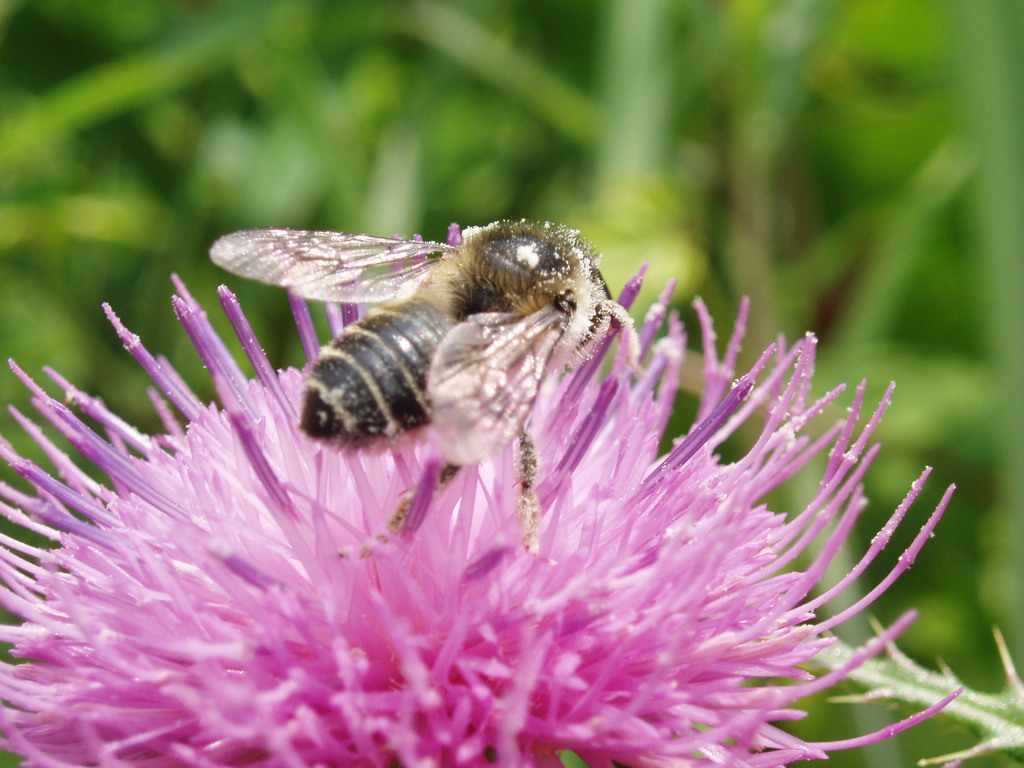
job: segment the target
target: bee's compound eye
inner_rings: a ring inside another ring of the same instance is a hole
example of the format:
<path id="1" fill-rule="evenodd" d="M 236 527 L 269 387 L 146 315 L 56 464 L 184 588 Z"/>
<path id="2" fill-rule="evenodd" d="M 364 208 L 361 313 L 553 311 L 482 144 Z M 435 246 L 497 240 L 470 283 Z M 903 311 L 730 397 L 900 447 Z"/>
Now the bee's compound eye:
<path id="1" fill-rule="evenodd" d="M 560 311 L 568 315 L 572 314 L 575 312 L 577 305 L 574 295 L 568 291 L 564 291 L 555 298 L 554 303 L 555 307 Z"/>

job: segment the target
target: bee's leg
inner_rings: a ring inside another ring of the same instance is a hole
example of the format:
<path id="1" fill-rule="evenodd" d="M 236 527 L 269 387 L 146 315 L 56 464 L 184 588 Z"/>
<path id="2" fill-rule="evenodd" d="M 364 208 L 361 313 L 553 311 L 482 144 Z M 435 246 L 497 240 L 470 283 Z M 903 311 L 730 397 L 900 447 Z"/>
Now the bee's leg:
<path id="1" fill-rule="evenodd" d="M 528 552 L 536 554 L 539 549 L 539 535 L 540 509 L 535 487 L 539 461 L 537 450 L 533 440 L 525 430 L 520 430 L 518 438 L 516 463 L 520 488 L 517 508 L 519 521 L 522 529 L 524 546 Z"/>
<path id="2" fill-rule="evenodd" d="M 412 504 L 416 496 L 415 488 L 403 494 L 395 510 L 388 523 L 388 528 L 391 533 L 396 534 L 404 533 L 406 529 L 406 524 Z M 428 504 L 433 497 L 447 486 L 456 475 L 461 466 L 447 462 L 440 467 L 436 484 L 430 494 L 430 499 L 426 500 Z"/>

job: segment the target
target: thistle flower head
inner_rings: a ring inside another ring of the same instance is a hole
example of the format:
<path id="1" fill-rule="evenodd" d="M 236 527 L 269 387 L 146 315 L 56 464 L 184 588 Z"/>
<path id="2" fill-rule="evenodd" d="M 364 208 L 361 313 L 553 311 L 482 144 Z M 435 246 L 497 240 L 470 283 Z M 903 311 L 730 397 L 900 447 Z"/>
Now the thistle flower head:
<path id="1" fill-rule="evenodd" d="M 24 623 L 0 628 L 12 659 L 0 666 L 2 744 L 34 766 L 475 766 L 559 766 L 559 750 L 573 750 L 592 766 L 687 765 L 700 759 L 736 766 L 780 766 L 849 744 L 807 744 L 777 726 L 800 715 L 796 700 L 835 683 L 902 629 L 904 618 L 834 671 L 815 677 L 802 666 L 831 642 L 826 632 L 864 609 L 908 566 L 936 523 L 945 500 L 886 579 L 844 611 L 822 619 L 820 608 L 849 587 L 881 550 L 920 489 L 918 482 L 852 572 L 833 585 L 821 585 L 823 575 L 865 504 L 860 480 L 877 452 L 870 440 L 890 397 L 863 420 L 863 387 L 854 394 L 847 419 L 812 436 L 806 425 L 840 396 L 841 388 L 812 398 L 813 336 L 788 347 L 780 341 L 734 383 L 742 317 L 723 357 L 717 356 L 710 319 L 698 304 L 704 347 L 704 391 L 695 426 L 661 457 L 657 449 L 675 399 L 685 348 L 682 327 L 661 302 L 650 311 L 639 333 L 646 371 L 637 377 L 620 359 L 602 376 L 600 355 L 568 375 L 546 380 L 528 423 L 541 458 L 537 495 L 543 512 L 536 556 L 523 550 L 516 514 L 517 481 L 511 447 L 435 492 L 441 457 L 429 433 L 388 451 L 344 453 L 299 434 L 296 425 L 304 375 L 294 368 L 276 372 L 261 351 L 235 297 L 222 287 L 219 297 L 255 375 L 245 374 L 182 285 L 172 305 L 217 385 L 219 404 L 203 403 L 163 358 L 155 357 L 107 310 L 122 341 L 154 380 L 153 402 L 166 427 L 161 435 L 144 435 L 50 370 L 46 371 L 66 397 L 54 398 L 18 369 L 39 412 L 105 480 L 97 482 L 22 414 L 13 414 L 47 454 L 49 471 L 0 442 L 0 453 L 32 490 L 0 485 L 5 516 L 53 542 L 45 549 L 2 537 L 0 603 Z M 817 490 L 803 509 L 785 516 L 767 506 L 766 495 L 822 454 L 827 457 Z M 727 463 L 717 449 L 741 422 L 761 421 L 760 435 L 746 456 Z M 306 304 L 294 301 L 299 333 L 310 357 L 318 346 Z M 403 531 L 390 535 L 386 526 L 402 498 L 413 494 Z M 336 329 L 348 318 L 348 308 L 328 313 Z"/>

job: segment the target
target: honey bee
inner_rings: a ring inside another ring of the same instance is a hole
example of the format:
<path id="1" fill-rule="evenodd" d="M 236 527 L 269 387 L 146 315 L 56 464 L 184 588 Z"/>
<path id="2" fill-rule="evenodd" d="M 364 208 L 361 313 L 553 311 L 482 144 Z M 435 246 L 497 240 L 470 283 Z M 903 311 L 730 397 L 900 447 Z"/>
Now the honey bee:
<path id="1" fill-rule="evenodd" d="M 503 221 L 465 229 L 458 245 L 333 232 L 259 228 L 223 236 L 210 248 L 213 262 L 232 273 L 285 288 L 306 299 L 378 303 L 365 317 L 349 325 L 323 349 L 308 376 L 300 427 L 307 435 L 351 449 L 386 445 L 432 422 L 446 463 L 441 472 L 442 485 L 461 467 L 485 460 L 519 436 L 520 515 L 528 548 L 535 548 L 538 509 L 533 490 L 538 458 L 524 426 L 545 373 L 587 360 L 600 340 L 617 328 L 627 331 L 631 361 L 636 363 L 636 334 L 627 311 L 612 299 L 599 269 L 599 257 L 577 231 L 550 223 Z"/>

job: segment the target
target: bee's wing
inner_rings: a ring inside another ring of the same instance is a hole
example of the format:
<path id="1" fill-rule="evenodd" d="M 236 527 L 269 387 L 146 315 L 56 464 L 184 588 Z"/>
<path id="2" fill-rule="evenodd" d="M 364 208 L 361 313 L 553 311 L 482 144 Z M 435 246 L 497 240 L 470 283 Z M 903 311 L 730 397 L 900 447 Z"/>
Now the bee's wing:
<path id="1" fill-rule="evenodd" d="M 471 316 L 448 332 L 438 346 L 428 376 L 428 392 L 432 407 L 432 416 L 445 458 L 458 465 L 476 464 L 509 443 L 517 434 L 526 420 L 553 351 L 564 331 L 566 316 L 551 306 L 526 316 L 508 313 L 483 313 Z"/>
<path id="2" fill-rule="evenodd" d="M 435 262 L 427 254 L 452 252 L 455 248 L 440 243 L 402 240 L 326 231 L 303 231 L 283 229 L 258 229 L 238 232 L 221 237 L 211 246 L 211 259 L 219 266 L 237 275 L 290 289 L 296 294 L 308 299 L 343 301 L 381 301 L 394 297 L 403 285 L 413 285 L 423 278 Z"/>

